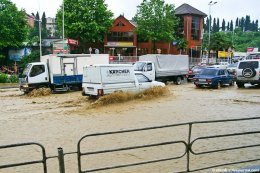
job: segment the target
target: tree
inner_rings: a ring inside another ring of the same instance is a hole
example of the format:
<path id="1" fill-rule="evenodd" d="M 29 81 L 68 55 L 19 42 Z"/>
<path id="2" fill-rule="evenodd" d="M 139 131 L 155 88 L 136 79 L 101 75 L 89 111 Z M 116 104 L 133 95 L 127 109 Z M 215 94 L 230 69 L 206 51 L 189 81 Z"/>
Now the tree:
<path id="1" fill-rule="evenodd" d="M 205 32 L 209 32 L 209 18 L 207 16 L 205 27 L 204 28 Z"/>
<path id="2" fill-rule="evenodd" d="M 235 27 L 239 27 L 239 19 L 237 17 L 236 20 Z"/>
<path id="3" fill-rule="evenodd" d="M 144 38 L 144 39 L 151 40 L 153 43 L 153 51 L 155 54 L 156 46 L 155 48 L 155 43 L 159 41 L 165 41 L 170 42 L 177 38 L 175 38 L 178 25 L 179 21 L 178 19 L 175 15 L 174 5 L 170 4 L 165 4 L 164 0 L 144 0 L 141 4 L 137 6 L 137 12 L 134 18 L 137 24 L 137 28 L 136 30 L 137 34 Z"/>
<path id="4" fill-rule="evenodd" d="M 81 0 L 76 2 L 76 4 L 74 0 L 64 0 L 64 27 L 65 33 L 64 33 L 66 37 L 75 39 L 80 41 L 79 43 L 86 46 L 87 44 L 102 43 L 104 36 L 112 25 L 113 21 L 112 19 L 113 13 L 107 9 L 107 5 L 105 4 L 105 0 Z M 58 11 L 56 16 L 57 20 L 58 28 L 61 33 L 62 29 L 62 6 Z M 86 50 L 86 47 L 82 48 Z"/>
<path id="5" fill-rule="evenodd" d="M 250 23 L 251 25 L 250 16 L 248 15 L 246 15 L 245 24 L 245 31 L 251 30 L 250 29 Z"/>
<path id="6" fill-rule="evenodd" d="M 216 24 L 216 19 L 214 17 L 213 22 L 213 29 L 212 27 L 213 32 L 218 32 L 217 23 Z"/>
<path id="7" fill-rule="evenodd" d="M 7 63 L 8 58 L 7 60 L 8 50 L 10 48 L 20 48 L 25 40 L 27 35 L 27 31 L 28 31 L 25 13 L 24 11 L 19 11 L 15 5 L 9 0 L 0 0 L 0 52 L 0 59 L 6 58 L 4 63 Z M 3 59 L 2 62 L 3 64 Z"/>
<path id="8" fill-rule="evenodd" d="M 223 19 L 222 24 L 222 28 L 221 26 L 223 32 L 224 31 L 225 31 L 226 28 L 225 23 L 225 19 Z"/>
<path id="9" fill-rule="evenodd" d="M 210 44 L 210 48 L 216 51 L 216 52 L 222 50 L 227 50 L 230 46 L 231 48 L 232 44 L 231 37 L 230 37 L 226 34 L 223 32 L 215 32 L 217 33 L 213 33 L 211 37 L 212 38 Z"/>
<path id="10" fill-rule="evenodd" d="M 227 27 L 227 31 L 230 31 L 230 23 L 228 21 Z"/>
<path id="11" fill-rule="evenodd" d="M 233 27 L 234 29 L 233 24 L 233 20 L 231 20 L 230 25 L 230 31 L 233 31 Z"/>
<path id="12" fill-rule="evenodd" d="M 46 27 L 47 20 L 46 22 L 46 17 L 45 12 L 43 12 L 41 20 L 42 28 L 44 30 L 48 29 Z"/>
<path id="13" fill-rule="evenodd" d="M 219 18 L 217 18 L 217 32 L 219 32 L 220 26 Z"/>

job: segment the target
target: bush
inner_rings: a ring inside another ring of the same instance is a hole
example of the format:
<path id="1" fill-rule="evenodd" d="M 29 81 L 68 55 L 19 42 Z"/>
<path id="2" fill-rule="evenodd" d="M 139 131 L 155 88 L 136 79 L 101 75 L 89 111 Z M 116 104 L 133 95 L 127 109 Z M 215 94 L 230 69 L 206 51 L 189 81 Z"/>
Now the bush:
<path id="1" fill-rule="evenodd" d="M 9 77 L 5 74 L 4 73 L 0 73 L 0 83 L 6 83 L 8 78 Z"/>
<path id="2" fill-rule="evenodd" d="M 15 75 L 10 75 L 8 78 L 7 83 L 18 83 L 18 77 Z"/>
<path id="3" fill-rule="evenodd" d="M 17 83 L 18 81 L 18 77 L 15 75 L 10 75 L 2 73 L 0 73 L 0 83 Z"/>

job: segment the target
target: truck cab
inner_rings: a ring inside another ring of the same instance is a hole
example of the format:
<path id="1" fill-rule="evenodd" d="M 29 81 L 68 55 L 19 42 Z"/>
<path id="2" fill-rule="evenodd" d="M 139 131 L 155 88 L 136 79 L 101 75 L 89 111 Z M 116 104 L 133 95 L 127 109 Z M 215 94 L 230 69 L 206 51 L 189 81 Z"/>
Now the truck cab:
<path id="1" fill-rule="evenodd" d="M 43 62 L 37 62 L 35 63 L 31 63 L 27 64 L 25 68 L 22 73 L 21 75 L 20 73 L 19 80 L 20 90 L 24 91 L 25 93 L 31 91 L 32 89 L 41 87 L 48 86 L 49 82 L 49 76 L 47 64 Z"/>
<path id="2" fill-rule="evenodd" d="M 144 74 L 147 78 L 153 81 L 155 80 L 155 70 L 154 63 L 150 61 L 139 61 L 135 63 L 134 66 L 134 71 L 140 73 Z"/>

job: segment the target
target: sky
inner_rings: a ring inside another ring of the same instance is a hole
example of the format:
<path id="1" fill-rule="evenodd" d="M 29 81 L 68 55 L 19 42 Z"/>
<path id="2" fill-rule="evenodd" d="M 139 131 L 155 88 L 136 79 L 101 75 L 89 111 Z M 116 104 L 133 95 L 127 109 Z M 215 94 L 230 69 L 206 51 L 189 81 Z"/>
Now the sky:
<path id="1" fill-rule="evenodd" d="M 217 3 L 211 6 L 210 9 L 211 13 L 210 13 L 213 18 L 219 18 L 222 22 L 223 18 L 227 21 L 231 20 L 235 21 L 237 17 L 241 18 L 247 16 L 245 15 L 250 15 L 251 21 L 256 20 L 260 21 L 260 9 L 259 11 L 260 4 L 260 0 L 215 0 Z M 55 17 L 57 10 L 62 4 L 62 0 L 11 0 L 19 9 L 24 8 L 28 14 L 35 13 L 38 11 L 46 13 L 46 17 Z M 112 11 L 115 18 L 121 14 L 125 16 L 129 20 L 136 14 L 137 7 L 143 0 L 105 0 L 106 4 L 108 5 L 108 9 Z M 208 5 L 211 0 L 165 0 L 165 3 L 174 4 L 176 8 L 184 3 L 187 3 L 208 15 L 209 13 L 209 5 Z"/>

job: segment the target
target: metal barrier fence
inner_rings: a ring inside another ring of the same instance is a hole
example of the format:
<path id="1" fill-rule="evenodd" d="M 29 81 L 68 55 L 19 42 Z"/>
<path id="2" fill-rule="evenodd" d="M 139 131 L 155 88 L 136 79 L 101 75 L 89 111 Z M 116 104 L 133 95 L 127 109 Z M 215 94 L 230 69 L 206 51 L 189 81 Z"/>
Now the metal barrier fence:
<path id="1" fill-rule="evenodd" d="M 177 172 L 193 172 L 205 170 L 224 166 L 237 164 L 258 161 L 260 160 L 260 158 L 248 159 L 226 163 L 205 166 L 194 169 L 189 168 L 193 165 L 190 163 L 191 155 L 209 155 L 212 153 L 216 153 L 226 151 L 239 150 L 243 149 L 248 148 L 260 147 L 260 143 L 256 143 L 248 145 L 229 147 L 218 149 L 213 149 L 206 151 L 196 151 L 193 147 L 195 144 L 202 140 L 210 141 L 210 139 L 222 139 L 226 137 L 234 137 L 250 135 L 254 134 L 260 134 L 260 131 L 254 130 L 243 132 L 229 133 L 225 134 L 213 135 L 200 136 L 196 138 L 192 139 L 192 130 L 195 125 L 203 125 L 201 124 L 213 125 L 218 123 L 222 123 L 235 122 L 233 123 L 248 121 L 252 124 L 252 121 L 260 120 L 260 117 L 254 117 L 250 118 L 230 119 L 224 120 L 200 121 L 168 125 L 135 129 L 92 134 L 86 135 L 81 138 L 78 142 L 76 152 L 64 153 L 62 148 L 58 148 L 58 156 L 46 157 L 45 151 L 44 147 L 40 144 L 36 143 L 28 143 L 0 146 L 0 150 L 8 148 L 12 148 L 27 145 L 36 145 L 40 147 L 42 152 L 41 151 L 42 159 L 40 160 L 36 160 L 28 162 L 11 164 L 4 165 L 0 165 L 0 169 L 32 164 L 43 164 L 43 172 L 47 173 L 47 167 L 46 160 L 52 158 L 58 158 L 59 162 L 60 173 L 65 173 L 64 156 L 70 154 L 77 154 L 78 166 L 78 173 L 95 172 L 116 169 L 124 168 L 143 165 L 172 160 L 177 160 L 185 157 L 186 163 L 186 168 L 182 171 Z M 88 142 L 90 138 L 102 137 L 103 136 L 125 134 L 129 134 L 137 132 L 148 132 L 152 130 L 169 128 L 171 127 L 188 127 L 188 135 L 187 140 L 172 140 L 143 145 L 138 145 L 125 147 L 121 147 L 110 149 L 99 150 L 84 152 L 82 150 L 83 142 Z M 143 161 L 139 162 L 107 166 L 84 170 L 83 171 L 82 164 L 82 160 L 87 156 L 111 153 L 122 151 L 128 151 L 136 149 L 145 149 L 154 147 L 158 147 L 168 145 L 173 145 L 175 144 L 181 144 L 186 149 L 180 155 L 158 159 Z"/>

